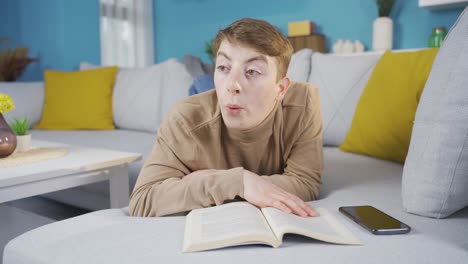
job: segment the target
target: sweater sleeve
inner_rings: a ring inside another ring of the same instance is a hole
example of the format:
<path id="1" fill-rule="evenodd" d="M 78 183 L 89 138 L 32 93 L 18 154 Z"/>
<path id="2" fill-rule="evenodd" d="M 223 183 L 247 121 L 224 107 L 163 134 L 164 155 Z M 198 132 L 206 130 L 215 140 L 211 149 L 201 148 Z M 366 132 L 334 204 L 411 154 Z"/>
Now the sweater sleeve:
<path id="1" fill-rule="evenodd" d="M 239 167 L 226 170 L 208 170 L 198 171 L 196 175 L 184 177 L 192 172 L 187 163 L 196 162 L 197 158 L 197 147 L 189 132 L 177 121 L 170 121 L 166 120 L 159 130 L 156 142 L 150 155 L 145 162 L 138 178 L 134 189 L 130 197 L 129 212 L 131 216 L 162 216 L 185 212 L 195 209 L 217 205 L 243 196 L 243 168 Z"/>
<path id="2" fill-rule="evenodd" d="M 286 160 L 284 174 L 278 175 L 266 175 L 261 177 L 270 181 L 284 190 L 297 196 L 305 201 L 309 201 L 318 199 L 321 183 L 321 176 L 323 172 L 323 148 L 322 131 L 323 127 L 318 92 L 309 93 L 309 98 L 304 117 L 302 129 L 298 130 L 299 134 L 296 141 L 291 143 L 292 147 L 291 151 Z"/>

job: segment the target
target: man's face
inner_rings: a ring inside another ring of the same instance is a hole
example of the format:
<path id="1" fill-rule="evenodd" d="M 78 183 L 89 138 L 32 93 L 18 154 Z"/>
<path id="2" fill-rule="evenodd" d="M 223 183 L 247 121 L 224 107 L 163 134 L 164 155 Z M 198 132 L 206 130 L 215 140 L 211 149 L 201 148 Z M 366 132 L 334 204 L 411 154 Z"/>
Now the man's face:
<path id="1" fill-rule="evenodd" d="M 248 47 L 231 43 L 225 39 L 220 45 L 216 59 L 216 67 L 214 77 L 215 86 L 221 112 L 226 126 L 230 128 L 245 130 L 254 127 L 264 120 L 271 111 L 277 99 L 281 99 L 289 85 L 289 80 L 285 77 L 277 83 L 277 66 L 275 58 L 260 53 Z"/>

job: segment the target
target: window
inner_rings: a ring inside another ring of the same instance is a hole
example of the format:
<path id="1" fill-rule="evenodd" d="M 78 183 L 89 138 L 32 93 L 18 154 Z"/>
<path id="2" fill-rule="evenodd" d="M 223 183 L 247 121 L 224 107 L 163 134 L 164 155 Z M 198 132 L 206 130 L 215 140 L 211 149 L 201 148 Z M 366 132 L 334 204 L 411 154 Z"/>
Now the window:
<path id="1" fill-rule="evenodd" d="M 153 15 L 152 0 L 140 0 L 136 1 L 130 0 L 100 0 L 100 21 L 101 43 L 101 65 L 117 65 L 121 67 L 144 67 L 154 63 L 154 44 Z"/>

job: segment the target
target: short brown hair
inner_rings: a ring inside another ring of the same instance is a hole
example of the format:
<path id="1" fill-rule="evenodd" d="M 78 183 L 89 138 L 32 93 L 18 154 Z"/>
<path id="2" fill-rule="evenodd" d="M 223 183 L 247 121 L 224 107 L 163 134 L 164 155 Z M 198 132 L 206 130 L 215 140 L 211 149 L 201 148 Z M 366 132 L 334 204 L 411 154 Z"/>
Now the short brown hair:
<path id="1" fill-rule="evenodd" d="M 269 23 L 263 20 L 248 18 L 244 18 L 236 21 L 227 27 L 219 31 L 212 43 L 213 56 L 216 58 L 219 48 L 223 40 L 227 39 L 230 43 L 237 43 L 245 45 L 261 53 L 275 58 L 276 60 L 278 70 L 277 75 L 277 81 L 285 76 L 287 72 L 293 50 L 292 46 L 288 39 L 275 27 Z"/>

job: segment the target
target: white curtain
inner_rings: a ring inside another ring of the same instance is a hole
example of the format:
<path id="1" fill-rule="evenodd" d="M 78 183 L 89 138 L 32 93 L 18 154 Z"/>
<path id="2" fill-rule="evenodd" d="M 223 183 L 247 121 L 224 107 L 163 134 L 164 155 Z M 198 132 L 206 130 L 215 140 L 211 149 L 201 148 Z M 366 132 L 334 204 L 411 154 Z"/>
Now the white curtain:
<path id="1" fill-rule="evenodd" d="M 123 67 L 144 67 L 154 64 L 154 44 L 153 15 L 152 0 L 100 0 L 100 21 L 101 43 L 101 65 L 117 65 Z"/>

